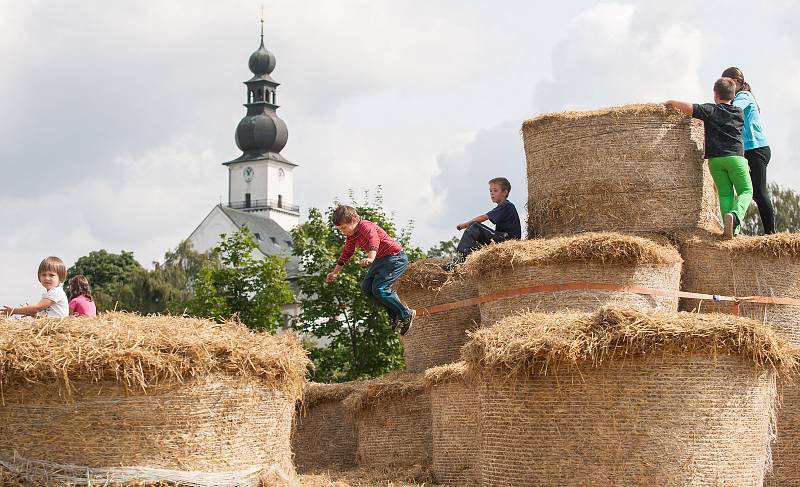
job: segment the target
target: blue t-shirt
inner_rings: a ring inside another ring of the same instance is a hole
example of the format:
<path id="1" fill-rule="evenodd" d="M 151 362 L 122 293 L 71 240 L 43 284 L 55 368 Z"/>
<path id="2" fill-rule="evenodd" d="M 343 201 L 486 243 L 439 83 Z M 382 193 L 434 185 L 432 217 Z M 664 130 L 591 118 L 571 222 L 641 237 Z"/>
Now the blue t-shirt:
<path id="1" fill-rule="evenodd" d="M 747 91 L 739 91 L 732 102 L 733 105 L 742 109 L 744 113 L 744 125 L 742 129 L 742 134 L 744 150 L 749 150 L 769 146 L 760 119 L 760 115 L 757 103 L 751 92 Z"/>
<path id="2" fill-rule="evenodd" d="M 507 200 L 505 200 L 487 213 L 488 218 L 495 226 L 496 232 L 500 232 L 507 233 L 511 239 L 521 239 L 521 226 L 519 216 L 514 204 Z"/>

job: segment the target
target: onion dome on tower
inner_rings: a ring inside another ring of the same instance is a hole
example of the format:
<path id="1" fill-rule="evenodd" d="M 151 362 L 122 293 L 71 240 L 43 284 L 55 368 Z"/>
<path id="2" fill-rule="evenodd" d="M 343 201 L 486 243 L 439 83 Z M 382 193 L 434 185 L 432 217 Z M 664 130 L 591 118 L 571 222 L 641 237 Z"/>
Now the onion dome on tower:
<path id="1" fill-rule="evenodd" d="M 247 87 L 247 114 L 238 124 L 235 134 L 236 144 L 243 153 L 240 157 L 230 163 L 252 160 L 269 159 L 292 164 L 280 155 L 280 151 L 285 147 L 288 139 L 288 132 L 285 122 L 277 115 L 276 90 L 279 85 L 270 75 L 276 66 L 276 60 L 274 54 L 267 50 L 264 44 L 263 19 L 261 19 L 261 42 L 259 48 L 251 54 L 248 64 L 253 77 L 244 83 Z"/>

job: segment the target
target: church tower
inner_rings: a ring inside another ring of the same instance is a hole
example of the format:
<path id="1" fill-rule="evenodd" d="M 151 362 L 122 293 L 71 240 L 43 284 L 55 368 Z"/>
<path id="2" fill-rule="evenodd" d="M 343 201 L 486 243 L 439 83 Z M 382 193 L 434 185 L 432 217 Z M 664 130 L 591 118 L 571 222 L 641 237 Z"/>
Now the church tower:
<path id="1" fill-rule="evenodd" d="M 279 84 L 270 76 L 276 65 L 275 56 L 264 47 L 263 17 L 261 23 L 261 42 L 259 48 L 249 57 L 249 68 L 254 77 L 244 82 L 247 92 L 246 115 L 238 124 L 235 134 L 236 143 L 243 154 L 236 159 L 225 163 L 229 170 L 229 184 L 228 207 L 272 219 L 287 231 L 299 224 L 299 207 L 293 203 L 293 170 L 297 165 L 289 161 L 279 153 L 287 143 L 288 131 L 285 123 L 277 114 L 277 88 Z"/>

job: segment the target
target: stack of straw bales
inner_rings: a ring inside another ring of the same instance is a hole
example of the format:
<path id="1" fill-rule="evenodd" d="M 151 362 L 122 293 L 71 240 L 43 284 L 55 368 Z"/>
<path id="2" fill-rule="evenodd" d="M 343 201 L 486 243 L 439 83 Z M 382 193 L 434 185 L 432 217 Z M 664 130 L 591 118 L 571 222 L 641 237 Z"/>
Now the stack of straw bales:
<path id="1" fill-rule="evenodd" d="M 364 467 L 397 468 L 429 465 L 431 452 L 431 417 L 430 396 L 426 389 L 423 375 L 396 372 L 380 378 L 361 382 L 354 392 L 347 397 L 343 403 L 347 411 L 356 420 L 357 440 L 357 449 L 356 460 L 358 465 Z"/>
<path id="2" fill-rule="evenodd" d="M 422 372 L 431 367 L 447 364 L 458 360 L 460 348 L 467 340 L 466 331 L 477 327 L 481 318 L 478 306 L 468 306 L 430 316 L 418 315 L 409 333 L 402 337 L 406 367 L 408 372 Z M 466 278 L 460 271 L 445 271 L 442 267 L 445 262 L 440 259 L 428 259 L 414 262 L 396 285 L 396 289 L 402 296 L 405 303 L 415 309 L 477 297 L 477 284 L 474 280 Z"/>
<path id="3" fill-rule="evenodd" d="M 221 324 L 196 319 L 111 313 L 99 317 L 11 321 L 0 321 L 0 384 L 2 392 L 0 407 L 0 465 L 32 485 L 71 485 L 79 481 L 94 485 L 167 482 L 185 485 L 258 485 L 261 476 L 275 471 L 288 478 L 294 474 L 290 441 L 293 410 L 302 390 L 309 361 L 294 335 L 274 336 L 249 332 L 242 324 Z"/>
<path id="4" fill-rule="evenodd" d="M 490 245 L 472 254 L 464 265 L 468 274 L 478 282 L 479 295 L 483 296 L 517 288 L 588 282 L 636 287 L 656 288 L 679 291 L 682 259 L 676 249 L 668 245 L 662 245 L 646 238 L 608 233 L 588 233 L 580 235 L 522 241 L 510 241 L 495 245 Z M 526 294 L 487 302 L 480 305 L 481 321 L 486 327 L 505 317 L 526 310 L 557 312 L 564 310 L 591 311 L 604 304 L 632 305 L 646 310 L 677 311 L 678 298 L 644 295 L 620 291 L 576 290 L 557 291 Z"/>
<path id="5" fill-rule="evenodd" d="M 661 105 L 634 105 L 588 112 L 571 112 L 547 114 L 525 122 L 522 128 L 528 171 L 528 236 L 540 236 L 587 231 L 658 232 L 692 227 L 719 228 L 714 186 L 703 160 L 701 124 Z"/>
<path id="6" fill-rule="evenodd" d="M 301 473 L 321 468 L 334 467 L 343 468 L 356 466 L 356 427 L 352 417 L 346 413 L 342 403 L 357 387 L 357 383 L 350 382 L 339 384 L 330 384 L 310 383 L 305 386 L 303 402 L 299 407 L 292 438 L 292 445 L 295 456 L 295 464 Z"/>
<path id="7" fill-rule="evenodd" d="M 466 364 L 461 362 L 429 369 L 425 374 L 425 379 L 430 391 L 432 426 L 432 462 L 431 469 L 435 482 L 455 486 L 466 485 L 480 485 L 480 475 L 479 462 L 481 447 L 480 422 L 480 403 L 475 389 L 468 376 Z"/>
<path id="8" fill-rule="evenodd" d="M 724 240 L 716 235 L 700 232 L 679 237 L 682 254 L 687 262 L 684 277 L 684 287 L 686 291 L 744 297 L 753 296 L 800 298 L 800 234 L 782 233 L 764 236 L 743 236 L 730 240 Z M 774 450 L 774 467 L 770 485 L 800 485 L 800 401 L 800 385 L 796 382 L 780 383 L 782 406 L 778 415 L 778 435 Z M 751 303 L 745 301 L 740 303 L 740 314 L 764 323 L 796 345 L 800 346 L 800 306 Z M 703 312 L 730 312 L 730 303 L 681 299 L 681 309 Z"/>
<path id="9" fill-rule="evenodd" d="M 463 351 L 467 364 L 479 375 L 482 422 L 482 481 L 485 486 L 614 485 L 624 478 L 626 485 L 761 485 L 770 463 L 770 442 L 774 433 L 774 409 L 776 401 L 776 374 L 794 370 L 798 359 L 796 350 L 767 327 L 743 317 L 681 313 L 644 313 L 631 309 L 605 308 L 591 314 L 528 314 L 507 318 L 495 326 L 477 331 Z"/>

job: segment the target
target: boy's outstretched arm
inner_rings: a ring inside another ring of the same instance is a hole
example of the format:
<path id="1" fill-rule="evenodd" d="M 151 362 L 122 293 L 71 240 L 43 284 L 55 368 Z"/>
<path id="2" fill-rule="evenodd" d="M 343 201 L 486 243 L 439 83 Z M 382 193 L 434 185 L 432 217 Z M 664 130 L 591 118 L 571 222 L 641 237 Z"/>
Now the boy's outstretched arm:
<path id="1" fill-rule="evenodd" d="M 691 117 L 693 113 L 693 105 L 689 103 L 681 101 L 673 100 L 669 100 L 663 103 L 665 106 L 674 108 Z"/>
<path id="2" fill-rule="evenodd" d="M 473 218 L 467 222 L 461 223 L 456 226 L 457 230 L 463 230 L 469 227 L 473 223 L 481 223 L 488 220 L 490 218 L 486 214 L 482 214 Z"/>
<path id="3" fill-rule="evenodd" d="M 34 315 L 39 312 L 48 308 L 55 303 L 51 300 L 46 298 L 35 304 L 24 306 L 17 307 L 3 306 L 2 313 L 9 315 L 13 314 L 26 315 Z"/>

